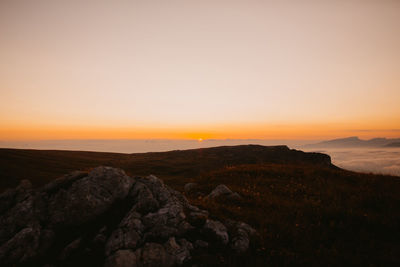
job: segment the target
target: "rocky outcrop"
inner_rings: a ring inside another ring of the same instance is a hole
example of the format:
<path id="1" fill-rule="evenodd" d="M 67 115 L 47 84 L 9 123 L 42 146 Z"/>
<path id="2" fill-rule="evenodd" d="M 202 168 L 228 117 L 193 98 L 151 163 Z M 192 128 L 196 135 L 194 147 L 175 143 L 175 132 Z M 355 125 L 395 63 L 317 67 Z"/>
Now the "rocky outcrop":
<path id="1" fill-rule="evenodd" d="M 130 177 L 122 170 L 109 167 L 98 167 L 89 172 L 75 172 L 58 179 L 38 189 L 33 189 L 26 179 L 15 189 L 7 191 L 0 195 L 0 266 L 29 265 L 69 266 L 73 265 L 103 266 L 177 266 L 187 264 L 202 264 L 199 253 L 206 254 L 207 261 L 214 257 L 214 263 L 218 265 L 223 257 L 234 257 L 247 251 L 255 235 L 255 230 L 245 223 L 233 221 L 221 222 L 215 219 L 207 212 L 189 204 L 182 194 L 170 188 L 155 176 L 141 177 Z"/>

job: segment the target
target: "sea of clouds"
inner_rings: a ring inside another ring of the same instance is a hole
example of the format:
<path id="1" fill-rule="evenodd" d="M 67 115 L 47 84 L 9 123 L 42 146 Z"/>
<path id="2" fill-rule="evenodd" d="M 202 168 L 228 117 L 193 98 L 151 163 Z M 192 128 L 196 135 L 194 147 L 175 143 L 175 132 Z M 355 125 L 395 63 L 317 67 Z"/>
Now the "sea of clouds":
<path id="1" fill-rule="evenodd" d="M 364 172 L 370 172 L 380 174 L 388 174 L 393 175 L 400 176 L 400 148 L 361 148 L 363 149 L 355 148 L 346 148 L 342 149 L 336 148 L 338 149 L 326 149 L 318 151 L 327 154 L 331 156 L 333 164 L 342 168 L 355 171 Z"/>

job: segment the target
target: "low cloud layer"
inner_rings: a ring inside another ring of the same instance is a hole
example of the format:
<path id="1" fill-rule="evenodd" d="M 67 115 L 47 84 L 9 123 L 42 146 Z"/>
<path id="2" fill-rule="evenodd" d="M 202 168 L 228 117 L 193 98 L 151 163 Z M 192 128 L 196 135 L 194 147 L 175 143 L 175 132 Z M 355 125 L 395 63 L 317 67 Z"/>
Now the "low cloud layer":
<path id="1" fill-rule="evenodd" d="M 355 171 L 365 172 L 369 172 L 381 174 L 388 174 L 393 175 L 400 176 L 400 148 L 388 148 L 386 149 L 326 149 L 318 152 L 326 153 L 330 155 L 334 164 L 342 168 Z"/>

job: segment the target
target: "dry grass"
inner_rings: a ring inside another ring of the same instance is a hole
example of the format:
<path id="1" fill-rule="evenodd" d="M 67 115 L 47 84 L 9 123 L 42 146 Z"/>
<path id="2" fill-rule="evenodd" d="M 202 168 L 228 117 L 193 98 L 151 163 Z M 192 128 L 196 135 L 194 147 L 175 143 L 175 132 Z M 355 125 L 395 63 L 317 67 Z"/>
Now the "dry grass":
<path id="1" fill-rule="evenodd" d="M 256 164 L 233 166 L 211 172 L 197 180 L 203 192 L 208 192 L 217 185 L 223 183 L 243 196 L 243 200 L 234 203 L 223 200 L 216 202 L 207 202 L 197 198 L 189 198 L 194 204 L 204 207 L 220 218 L 235 218 L 243 220 L 257 228 L 261 235 L 261 243 L 257 253 L 253 257 L 251 264 L 294 265 L 394 265 L 400 263 L 400 234 L 399 229 L 400 215 L 400 182 L 399 178 L 360 174 L 328 168 L 304 165 Z"/>

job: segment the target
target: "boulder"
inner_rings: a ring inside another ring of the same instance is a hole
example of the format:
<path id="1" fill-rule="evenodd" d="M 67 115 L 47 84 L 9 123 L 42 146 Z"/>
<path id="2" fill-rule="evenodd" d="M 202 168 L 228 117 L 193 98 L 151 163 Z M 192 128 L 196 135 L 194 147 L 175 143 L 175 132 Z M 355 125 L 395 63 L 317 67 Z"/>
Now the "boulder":
<path id="1" fill-rule="evenodd" d="M 193 249 L 193 245 L 185 239 L 181 239 L 177 244 L 175 237 L 171 237 L 164 245 L 165 248 L 167 253 L 171 255 L 173 260 L 174 265 L 181 265 L 189 260 L 191 257 L 190 251 Z"/>
<path id="2" fill-rule="evenodd" d="M 192 225 L 197 227 L 201 227 L 204 225 L 208 218 L 209 214 L 208 212 L 203 210 L 198 210 L 200 211 L 191 211 L 188 215 L 188 220 Z"/>
<path id="3" fill-rule="evenodd" d="M 229 236 L 227 232 L 227 228 L 221 222 L 212 220 L 207 220 L 204 226 L 203 227 L 206 232 L 215 239 L 219 241 L 221 243 L 225 245 L 228 244 L 229 240 Z"/>
<path id="4" fill-rule="evenodd" d="M 234 192 L 232 192 L 226 185 L 220 184 L 222 185 L 218 185 L 210 194 L 205 197 L 206 200 L 214 200 L 221 197 L 225 197 L 226 199 L 233 200 L 240 200 L 241 198 L 241 197 L 238 193 Z"/>
<path id="5" fill-rule="evenodd" d="M 122 170 L 109 167 L 98 167 L 89 173 L 89 175 L 72 183 L 70 187 L 66 189 L 62 188 L 49 199 L 49 223 L 55 227 L 72 226 L 82 224 L 94 219 L 105 212 L 118 200 L 125 198 L 128 194 L 134 181 L 134 179 L 127 176 Z"/>
<path id="6" fill-rule="evenodd" d="M 231 238 L 229 244 L 232 249 L 238 253 L 242 253 L 246 252 L 249 248 L 250 243 L 254 241 L 257 236 L 257 234 L 256 230 L 249 225 L 245 223 L 231 220 L 226 220 L 225 224 L 228 228 L 229 233 Z"/>

